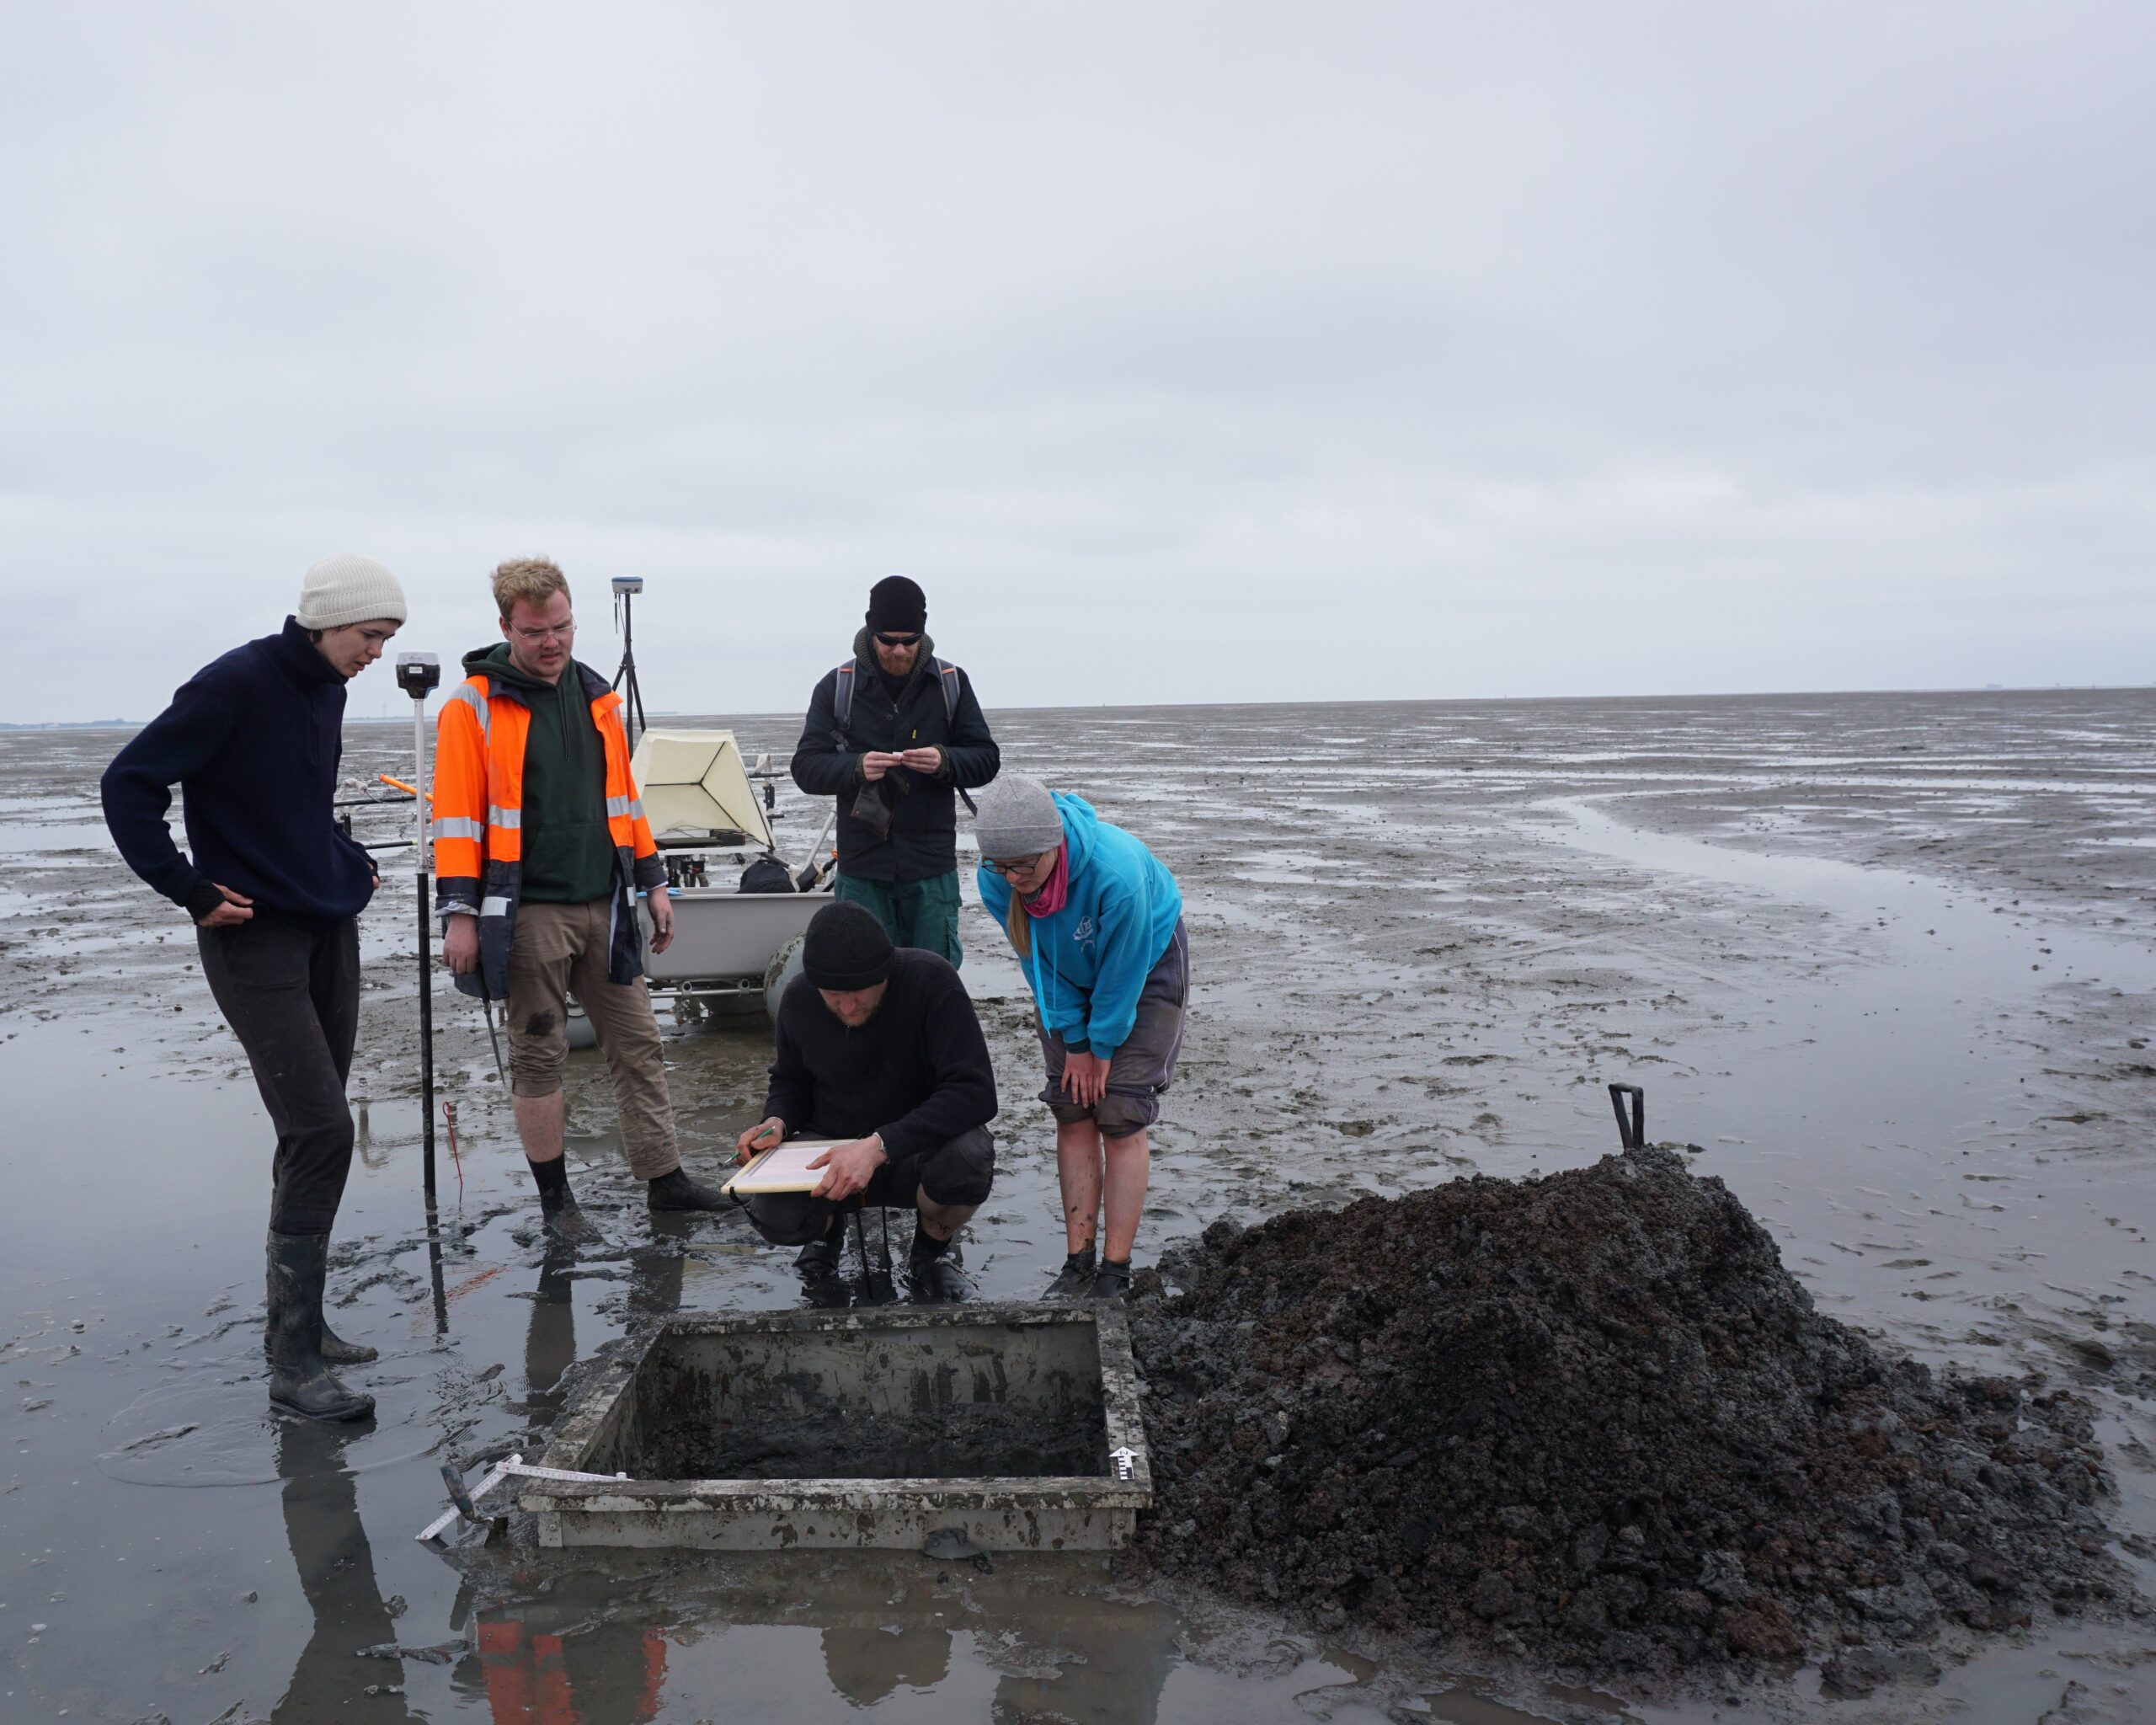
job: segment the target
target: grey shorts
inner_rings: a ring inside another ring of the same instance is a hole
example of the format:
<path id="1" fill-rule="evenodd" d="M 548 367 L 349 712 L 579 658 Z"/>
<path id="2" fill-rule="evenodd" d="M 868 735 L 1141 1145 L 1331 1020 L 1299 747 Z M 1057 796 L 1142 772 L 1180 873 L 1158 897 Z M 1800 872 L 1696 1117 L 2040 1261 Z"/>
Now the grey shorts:
<path id="1" fill-rule="evenodd" d="M 1120 1140 L 1151 1126 L 1160 1116 L 1160 1096 L 1170 1087 L 1182 1040 L 1188 990 L 1189 968 L 1186 927 L 1180 918 L 1168 947 L 1149 974 L 1139 996 L 1133 1030 L 1110 1061 L 1106 1094 L 1090 1108 L 1074 1103 L 1061 1088 L 1067 1053 L 1062 1035 L 1038 1028 L 1048 1080 L 1039 1096 L 1061 1124 L 1092 1119 L 1106 1138 Z"/>

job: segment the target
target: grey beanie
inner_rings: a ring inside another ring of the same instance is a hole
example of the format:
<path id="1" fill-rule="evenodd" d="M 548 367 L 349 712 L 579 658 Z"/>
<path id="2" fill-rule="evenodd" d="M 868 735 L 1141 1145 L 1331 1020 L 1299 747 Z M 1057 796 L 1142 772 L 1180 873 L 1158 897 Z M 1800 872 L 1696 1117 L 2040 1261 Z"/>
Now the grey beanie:
<path id="1" fill-rule="evenodd" d="M 307 572 L 294 621 L 306 629 L 330 629 L 375 620 L 405 621 L 408 614 L 403 590 L 396 576 L 379 561 L 347 552 L 315 563 Z"/>
<path id="2" fill-rule="evenodd" d="M 1049 790 L 1038 781 L 1020 774 L 1003 773 L 980 793 L 974 826 L 981 856 L 990 861 L 1014 861 L 1037 857 L 1063 842 L 1064 832 L 1059 813 Z"/>

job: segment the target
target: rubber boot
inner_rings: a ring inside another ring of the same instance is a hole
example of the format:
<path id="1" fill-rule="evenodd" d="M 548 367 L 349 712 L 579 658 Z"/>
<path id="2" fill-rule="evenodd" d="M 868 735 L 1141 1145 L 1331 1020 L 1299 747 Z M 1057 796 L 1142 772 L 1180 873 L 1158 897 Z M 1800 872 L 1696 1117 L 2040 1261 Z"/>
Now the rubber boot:
<path id="1" fill-rule="evenodd" d="M 347 1343 L 334 1332 L 325 1317 L 321 1323 L 320 1354 L 324 1361 L 333 1365 L 372 1363 L 379 1358 L 378 1350 L 369 1345 Z"/>
<path id="2" fill-rule="evenodd" d="M 814 1284 L 826 1283 L 837 1279 L 843 1246 L 843 1232 L 836 1218 L 826 1235 L 800 1247 L 794 1265 L 805 1281 Z"/>
<path id="3" fill-rule="evenodd" d="M 544 1226 L 550 1237 L 570 1246 L 597 1242 L 604 1238 L 596 1225 L 588 1220 L 576 1203 L 567 1181 L 566 1157 L 558 1157 L 545 1162 L 527 1162 L 539 1194 Z"/>
<path id="4" fill-rule="evenodd" d="M 1061 1270 L 1044 1292 L 1043 1298 L 1052 1300 L 1073 1300 L 1086 1298 L 1090 1295 L 1096 1275 L 1095 1247 L 1089 1244 L 1079 1251 L 1068 1255 Z"/>
<path id="5" fill-rule="evenodd" d="M 655 1212 L 717 1212 L 734 1208 L 733 1201 L 718 1188 L 692 1179 L 683 1168 L 677 1168 L 647 1183 L 648 1208 Z"/>
<path id="6" fill-rule="evenodd" d="M 966 1300 L 974 1290 L 963 1268 L 959 1244 L 956 1237 L 947 1242 L 937 1242 L 917 1225 L 915 1240 L 909 1255 L 907 1268 L 909 1286 L 915 1300 L 924 1302 L 954 1302 Z"/>
<path id="7" fill-rule="evenodd" d="M 270 1397 L 273 1407 L 313 1419 L 350 1422 L 371 1416 L 375 1405 L 372 1397 L 348 1390 L 329 1370 L 321 1354 L 321 1301 L 327 1267 L 328 1235 L 291 1235 L 271 1230 L 267 1239 L 268 1348 L 270 1360 Z"/>
<path id="8" fill-rule="evenodd" d="M 1121 1301 L 1128 1296 L 1133 1272 L 1129 1260 L 1118 1261 L 1102 1258 L 1087 1295 L 1091 1300 Z"/>

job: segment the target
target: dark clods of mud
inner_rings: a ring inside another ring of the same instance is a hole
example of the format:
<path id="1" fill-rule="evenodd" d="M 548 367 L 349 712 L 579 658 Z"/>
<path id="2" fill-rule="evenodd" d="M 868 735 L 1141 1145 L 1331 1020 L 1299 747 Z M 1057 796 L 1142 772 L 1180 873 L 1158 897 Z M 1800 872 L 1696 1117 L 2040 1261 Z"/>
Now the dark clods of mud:
<path id="1" fill-rule="evenodd" d="M 1158 1498 L 1140 1539 L 1165 1571 L 1316 1620 L 1459 1639 L 1593 1671 L 1655 1674 L 1814 1656 L 1853 1691 L 1900 1673 L 1947 1626 L 2000 1631 L 2128 1594 L 2095 1505 L 2111 1491 L 2084 1402 L 2036 1384 L 1933 1374 L 1816 1311 L 1764 1231 L 1717 1179 L 1694 1178 L 1676 1154 L 1649 1147 L 1540 1180 L 1467 1179 L 1406 1198 L 1283 1215 L 1243 1232 L 1219 1222 L 1161 1265 L 1179 1297 L 1150 1289 L 1132 1304 Z"/>

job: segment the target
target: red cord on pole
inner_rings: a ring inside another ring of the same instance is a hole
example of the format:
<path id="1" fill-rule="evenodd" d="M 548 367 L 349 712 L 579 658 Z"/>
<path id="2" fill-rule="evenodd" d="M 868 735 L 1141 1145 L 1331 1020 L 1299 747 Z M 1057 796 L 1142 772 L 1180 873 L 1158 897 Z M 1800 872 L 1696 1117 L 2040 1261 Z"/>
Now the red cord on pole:
<path id="1" fill-rule="evenodd" d="M 446 1098 L 440 1105 L 446 1124 L 449 1146 L 457 1177 L 460 1200 L 463 1194 L 463 1182 L 455 1120 L 456 1103 Z"/>

